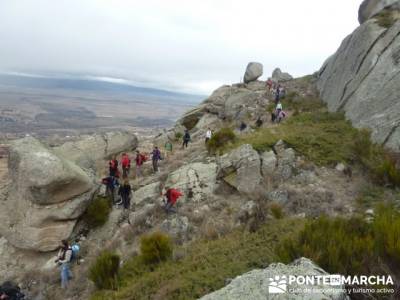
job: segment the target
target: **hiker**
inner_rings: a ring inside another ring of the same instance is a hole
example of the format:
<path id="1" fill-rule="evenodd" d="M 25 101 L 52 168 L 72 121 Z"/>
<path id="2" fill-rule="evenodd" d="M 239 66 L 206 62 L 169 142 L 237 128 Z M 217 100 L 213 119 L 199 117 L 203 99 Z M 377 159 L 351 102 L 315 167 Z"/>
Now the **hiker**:
<path id="1" fill-rule="evenodd" d="M 275 103 L 277 104 L 280 100 L 279 88 L 277 88 L 275 94 Z"/>
<path id="2" fill-rule="evenodd" d="M 286 91 L 284 87 L 282 85 L 279 89 L 279 94 L 281 99 L 284 99 L 286 95 Z"/>
<path id="3" fill-rule="evenodd" d="M 136 162 L 136 176 L 138 179 L 141 175 L 142 177 L 142 171 L 141 171 L 143 163 L 146 161 L 146 157 L 143 153 L 142 155 L 138 149 L 136 152 L 135 164 Z"/>
<path id="4" fill-rule="evenodd" d="M 122 157 L 121 162 L 123 173 L 123 178 L 124 178 L 128 177 L 130 170 L 131 165 L 131 161 L 128 155 L 129 154 L 123 153 Z"/>
<path id="5" fill-rule="evenodd" d="M 166 187 L 166 192 L 164 195 L 166 198 L 166 202 L 164 199 L 165 204 L 164 208 L 166 212 L 167 213 L 172 212 L 176 212 L 176 211 L 173 207 L 176 203 L 179 197 L 183 196 L 183 195 L 179 190 L 172 188 Z"/>
<path id="6" fill-rule="evenodd" d="M 286 116 L 286 114 L 282 109 L 277 116 L 277 122 L 280 123 Z"/>
<path id="7" fill-rule="evenodd" d="M 183 137 L 183 141 L 182 148 L 188 147 L 188 144 L 191 139 L 188 129 L 187 131 L 186 129 Z"/>
<path id="8" fill-rule="evenodd" d="M 267 79 L 266 83 L 268 90 L 271 90 L 273 83 L 271 79 L 272 78 L 268 78 L 268 81 Z"/>
<path id="9" fill-rule="evenodd" d="M 209 127 L 206 133 L 205 142 L 207 144 L 209 140 L 210 140 L 212 136 L 212 132 L 210 128 Z"/>
<path id="10" fill-rule="evenodd" d="M 259 116 L 256 121 L 256 123 L 255 123 L 258 128 L 262 126 L 263 122 L 260 116 Z"/>
<path id="11" fill-rule="evenodd" d="M 123 183 L 120 187 L 118 193 L 121 197 L 122 204 L 124 209 L 129 209 L 130 207 L 130 203 L 132 191 L 131 185 L 130 185 L 128 180 L 126 178 Z"/>
<path id="12" fill-rule="evenodd" d="M 239 126 L 240 131 L 244 131 L 247 127 L 246 122 L 245 124 L 242 120 L 240 127 Z"/>
<path id="13" fill-rule="evenodd" d="M 118 180 L 116 177 L 110 176 L 109 177 L 103 178 L 102 181 L 103 184 L 106 185 L 106 195 L 108 195 L 113 203 L 114 203 L 115 199 L 115 189 L 119 184 Z"/>
<path id="14" fill-rule="evenodd" d="M 118 165 L 118 161 L 114 155 L 113 157 L 109 162 L 109 176 L 114 177 L 119 177 Z"/>
<path id="15" fill-rule="evenodd" d="M 152 154 L 152 161 L 154 174 L 155 173 L 159 171 L 158 164 L 159 160 L 161 160 L 162 159 L 160 150 L 159 150 L 157 146 L 155 146 L 151 154 Z"/>
<path id="16" fill-rule="evenodd" d="M 173 146 L 170 140 L 169 140 L 165 143 L 164 147 L 165 149 L 165 153 L 167 158 L 172 154 Z"/>
<path id="17" fill-rule="evenodd" d="M 72 256 L 72 250 L 67 240 L 62 240 L 61 242 L 60 249 L 57 255 L 57 258 L 55 262 L 56 263 L 61 266 L 61 288 L 65 289 L 68 285 L 68 283 L 71 278 L 72 277 L 71 272 L 69 267 Z"/>
<path id="18" fill-rule="evenodd" d="M 282 108 L 282 103 L 279 101 L 277 104 L 275 111 L 276 115 L 276 117 L 279 117 L 281 110 L 282 112 L 283 106 Z"/>

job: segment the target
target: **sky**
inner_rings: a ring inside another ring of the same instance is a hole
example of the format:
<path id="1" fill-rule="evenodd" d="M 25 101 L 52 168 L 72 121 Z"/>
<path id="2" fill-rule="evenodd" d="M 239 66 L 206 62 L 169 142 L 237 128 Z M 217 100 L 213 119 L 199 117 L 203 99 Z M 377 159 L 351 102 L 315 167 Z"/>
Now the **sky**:
<path id="1" fill-rule="evenodd" d="M 208 94 L 223 84 L 239 82 L 243 76 L 247 63 L 252 61 L 261 62 L 264 66 L 263 80 L 269 77 L 276 66 L 296 76 L 306 75 L 317 71 L 326 59 L 337 50 L 342 40 L 358 26 L 357 15 L 360 0 L 245 0 L 145 0 L 0 0 L 0 72 L 26 74 L 36 76 L 76 76 L 198 94 Z"/>

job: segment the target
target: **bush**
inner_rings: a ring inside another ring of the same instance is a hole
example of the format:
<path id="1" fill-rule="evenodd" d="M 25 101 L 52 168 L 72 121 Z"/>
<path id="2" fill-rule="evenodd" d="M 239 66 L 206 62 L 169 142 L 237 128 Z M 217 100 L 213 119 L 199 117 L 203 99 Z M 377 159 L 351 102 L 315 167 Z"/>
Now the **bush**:
<path id="1" fill-rule="evenodd" d="M 141 238 L 141 243 L 140 247 L 141 251 L 141 256 L 146 264 L 154 264 L 162 262 L 167 260 L 172 257 L 172 252 L 173 248 L 172 243 L 170 237 L 164 234 L 159 232 L 154 233 L 149 235 L 143 235 Z"/>
<path id="2" fill-rule="evenodd" d="M 223 128 L 221 129 L 215 133 L 213 135 L 206 145 L 209 152 L 210 153 L 214 153 L 221 152 L 224 146 L 225 147 L 228 143 L 232 143 L 236 140 L 236 136 L 232 129 L 228 128 Z"/>
<path id="3" fill-rule="evenodd" d="M 390 155 L 386 154 L 383 159 L 377 167 L 375 167 L 374 171 L 373 169 L 375 177 L 379 183 L 386 185 L 389 185 L 393 187 L 396 187 L 400 186 L 400 172 L 396 166 L 396 162 L 394 158 L 390 157 Z"/>
<path id="4" fill-rule="evenodd" d="M 91 227 L 98 227 L 103 225 L 107 222 L 109 215 L 111 211 L 111 203 L 109 199 L 105 197 L 101 197 L 99 196 L 95 198 L 92 201 L 89 205 L 85 213 L 84 217 L 83 217 L 85 222 Z"/>
<path id="5" fill-rule="evenodd" d="M 277 203 L 272 203 L 270 206 L 270 210 L 272 215 L 277 219 L 282 219 L 284 217 L 284 213 L 282 207 L 282 206 Z"/>
<path id="6" fill-rule="evenodd" d="M 267 224 L 263 225 L 255 232 L 251 233 L 240 228 L 236 229 L 222 238 L 213 240 L 201 239 L 185 245 L 180 248 L 185 254 L 181 260 L 177 261 L 169 260 L 156 266 L 148 265 L 144 263 L 140 256 L 133 257 L 124 263 L 119 273 L 120 285 L 117 291 L 98 291 L 92 299 L 112 299 L 116 300 L 137 299 L 157 299 L 170 300 L 183 299 L 187 300 L 199 298 L 226 285 L 226 278 L 233 278 L 256 268 L 264 268 L 269 264 L 278 260 L 273 250 L 280 241 L 289 236 L 298 234 L 304 224 L 304 219 L 286 219 L 270 220 Z"/>
<path id="7" fill-rule="evenodd" d="M 375 248 L 381 257 L 383 257 L 390 262 L 396 266 L 400 266 L 400 213 L 392 206 L 379 205 L 376 210 L 376 217 L 372 225 L 373 230 L 375 239 Z"/>
<path id="8" fill-rule="evenodd" d="M 352 217 L 348 219 L 342 218 L 337 218 L 321 217 L 315 220 L 308 221 L 304 229 L 296 239 L 287 239 L 278 246 L 276 250 L 281 259 L 285 262 L 289 262 L 296 258 L 304 256 L 310 258 L 330 273 L 338 273 L 352 275 L 364 274 L 368 275 L 374 272 L 383 272 L 387 265 L 395 270 L 400 264 L 400 214 L 391 206 L 380 206 L 372 223 L 368 223 L 362 217 Z M 377 264 L 377 260 L 384 263 L 381 265 Z"/>
<path id="9" fill-rule="evenodd" d="M 384 9 L 375 17 L 377 22 L 379 26 L 386 28 L 390 28 L 394 24 L 396 20 L 393 15 L 391 11 L 388 9 Z"/>
<path id="10" fill-rule="evenodd" d="M 108 251 L 104 251 L 89 268 L 89 279 L 94 282 L 94 283 L 98 289 L 117 289 L 118 277 L 117 279 L 119 269 L 120 259 L 118 255 Z"/>
<path id="11" fill-rule="evenodd" d="M 359 130 L 355 136 L 353 145 L 354 161 L 358 162 L 368 171 L 375 182 L 382 185 L 388 185 L 394 187 L 400 186 L 400 171 L 397 167 L 397 162 L 394 156 L 385 149 L 382 145 L 374 144 L 371 140 L 369 130 Z"/>
<path id="12" fill-rule="evenodd" d="M 181 139 L 182 139 L 183 135 L 181 132 L 176 132 L 175 135 L 175 140 L 178 141 Z"/>

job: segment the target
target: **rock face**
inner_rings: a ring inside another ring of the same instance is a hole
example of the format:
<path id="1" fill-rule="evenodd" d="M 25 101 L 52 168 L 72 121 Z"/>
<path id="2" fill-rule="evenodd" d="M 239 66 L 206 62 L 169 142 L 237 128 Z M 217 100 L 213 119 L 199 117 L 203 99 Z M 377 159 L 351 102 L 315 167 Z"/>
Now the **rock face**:
<path id="1" fill-rule="evenodd" d="M 213 128 L 218 128 L 218 126 L 222 120 L 231 120 L 240 121 L 245 120 L 245 122 L 250 115 L 255 118 L 268 107 L 268 101 L 265 97 L 265 84 L 254 80 L 245 86 L 238 84 L 230 86 L 223 86 L 214 91 L 205 101 L 196 108 L 186 113 L 178 122 L 178 126 L 181 125 L 193 132 L 203 130 L 207 130 L 208 127 Z"/>
<path id="2" fill-rule="evenodd" d="M 293 78 L 289 73 L 283 72 L 282 72 L 280 68 L 277 68 L 273 71 L 272 76 L 272 80 L 279 82 L 282 82 L 292 80 Z"/>
<path id="3" fill-rule="evenodd" d="M 261 63 L 255 62 L 250 62 L 247 66 L 246 71 L 244 75 L 244 83 L 248 83 L 256 80 L 263 75 L 263 66 Z"/>
<path id="4" fill-rule="evenodd" d="M 92 180 L 80 167 L 58 155 L 33 138 L 27 138 L 13 142 L 10 148 L 9 165 L 10 181 L 8 197 L 0 202 L 0 217 L 2 221 L 0 225 L 0 232 L 13 245 L 19 248 L 40 251 L 50 251 L 56 249 L 61 239 L 67 239 L 71 233 L 77 218 L 84 212 L 95 190 Z"/>
<path id="5" fill-rule="evenodd" d="M 81 140 L 73 142 L 68 142 L 59 147 L 55 147 L 54 151 L 58 154 L 86 169 L 93 169 L 96 160 L 104 159 L 128 150 L 132 150 L 136 148 L 138 144 L 137 138 L 134 134 L 127 132 L 110 132 L 108 133 L 91 135 L 83 137 Z"/>
<path id="6" fill-rule="evenodd" d="M 373 140 L 398 152 L 400 145 L 400 105 L 399 97 L 400 93 L 400 21 L 398 20 L 389 28 L 380 27 L 373 18 L 366 21 L 344 40 L 337 52 L 326 61 L 319 72 L 317 84 L 321 97 L 328 105 L 330 111 L 344 111 L 347 118 L 351 120 L 355 127 L 365 127 L 371 130 Z"/>
<path id="7" fill-rule="evenodd" d="M 197 162 L 186 165 L 171 173 L 167 179 L 165 186 L 168 186 L 176 188 L 183 192 L 183 196 L 177 201 L 182 202 L 190 201 L 197 202 L 202 201 L 206 199 L 208 195 L 212 194 L 215 186 L 216 177 L 216 173 L 217 167 L 215 163 L 203 163 Z"/>
<path id="8" fill-rule="evenodd" d="M 261 163 L 258 153 L 249 144 L 245 144 L 229 153 L 224 155 L 218 159 L 218 178 L 220 178 L 235 188 L 241 193 L 249 195 L 249 194 L 253 193 L 256 188 L 260 183 L 262 179 L 260 171 Z"/>
<path id="9" fill-rule="evenodd" d="M 398 9 L 400 8 L 400 1 L 398 0 L 364 0 L 360 6 L 358 14 L 358 19 L 360 24 L 362 24 L 366 21 L 372 17 L 376 15 L 384 9 L 384 8 L 392 6 L 393 7 L 397 6 L 397 10 Z"/>
<path id="10" fill-rule="evenodd" d="M 344 285 L 299 285 L 295 283 L 289 284 L 285 284 L 285 279 L 281 282 L 283 276 L 294 276 L 298 275 L 305 276 L 315 276 L 328 275 L 328 273 L 306 258 L 301 258 L 288 265 L 280 263 L 272 264 L 264 270 L 254 270 L 236 278 L 227 286 L 217 291 L 200 298 L 202 300 L 234 300 L 245 299 L 260 300 L 268 299 L 281 300 L 288 299 L 295 300 L 299 299 L 318 300 L 349 300 L 348 296 L 342 292 Z M 321 290 L 321 292 L 305 293 L 300 292 L 292 293 L 288 291 L 306 289 Z M 274 287 L 285 292 L 281 293 L 271 293 Z M 282 284 L 277 288 L 278 283 Z"/>

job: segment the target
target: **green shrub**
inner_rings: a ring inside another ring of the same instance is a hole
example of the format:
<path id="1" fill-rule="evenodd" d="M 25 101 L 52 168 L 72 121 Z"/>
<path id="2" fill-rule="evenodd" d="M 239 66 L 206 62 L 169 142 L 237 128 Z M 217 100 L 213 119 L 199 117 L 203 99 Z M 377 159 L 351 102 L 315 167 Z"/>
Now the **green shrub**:
<path id="1" fill-rule="evenodd" d="M 382 185 L 389 185 L 393 187 L 400 186 L 400 171 L 397 167 L 396 158 L 382 146 L 372 142 L 370 136 L 370 132 L 364 129 L 357 131 L 355 136 L 353 146 L 354 161 L 359 162 L 369 173 L 375 182 Z"/>
<path id="2" fill-rule="evenodd" d="M 89 268 L 89 279 L 94 282 L 95 286 L 99 289 L 117 289 L 118 277 L 117 279 L 119 269 L 120 259 L 118 255 L 108 251 L 104 251 Z"/>
<path id="3" fill-rule="evenodd" d="M 350 220 L 339 218 L 332 219 L 325 217 L 321 217 L 314 221 L 310 221 L 306 224 L 305 228 L 300 234 L 299 238 L 295 240 L 287 240 L 279 247 L 277 251 L 283 261 L 288 262 L 296 258 L 303 256 L 307 257 L 315 261 L 323 268 L 331 272 L 336 272 L 353 275 L 365 272 L 364 268 L 369 259 L 371 259 L 373 246 L 370 236 L 370 230 L 368 224 L 363 220 L 359 218 L 349 219 Z"/>
<path id="4" fill-rule="evenodd" d="M 177 132 L 176 131 L 175 136 L 176 141 L 180 141 L 178 140 L 182 139 L 183 135 L 181 132 Z"/>
<path id="5" fill-rule="evenodd" d="M 215 133 L 213 135 L 206 145 L 209 152 L 214 154 L 218 152 L 221 152 L 224 147 L 227 146 L 228 143 L 232 143 L 236 140 L 236 136 L 232 129 L 228 128 L 223 128 L 221 129 Z"/>
<path id="6" fill-rule="evenodd" d="M 385 155 L 385 156 L 378 166 L 374 169 L 373 169 L 375 177 L 379 183 L 396 187 L 400 186 L 400 172 L 398 168 L 396 166 L 396 161 L 388 154 Z"/>
<path id="7" fill-rule="evenodd" d="M 376 216 L 372 224 L 375 240 L 375 248 L 381 257 L 385 258 L 385 260 L 400 267 L 400 213 L 392 206 L 386 206 L 381 204 L 377 207 L 376 212 Z"/>
<path id="8" fill-rule="evenodd" d="M 161 263 L 159 262 L 165 261 L 172 257 L 172 253 L 173 247 L 170 237 L 160 232 L 156 232 L 149 235 L 143 235 L 141 238 L 141 243 L 140 247 L 141 251 L 141 256 L 145 263 L 152 264 Z"/>
<path id="9" fill-rule="evenodd" d="M 98 227 L 104 225 L 107 221 L 112 208 L 110 200 L 108 198 L 99 196 L 95 198 L 94 198 L 90 204 L 89 205 L 83 217 L 85 222 L 91 227 Z"/>
<path id="10" fill-rule="evenodd" d="M 282 207 L 282 206 L 277 203 L 272 203 L 270 206 L 270 210 L 275 219 L 282 219 L 284 217 L 284 213 Z"/>
<path id="11" fill-rule="evenodd" d="M 180 261 L 170 260 L 154 266 L 145 264 L 140 255 L 133 257 L 124 263 L 119 273 L 120 285 L 117 291 L 99 291 L 90 299 L 94 300 L 107 299 L 122 300 L 131 299 L 155 299 L 172 300 L 181 299 L 190 300 L 199 298 L 226 285 L 226 278 L 233 278 L 256 268 L 263 268 L 272 262 L 277 261 L 277 257 L 273 250 L 279 242 L 289 236 L 297 235 L 304 225 L 304 219 L 285 219 L 271 220 L 254 232 L 250 232 L 238 228 L 225 236 L 211 241 L 206 239 L 194 241 L 186 245 L 182 246 L 181 250 L 186 254 Z"/>
<path id="12" fill-rule="evenodd" d="M 381 11 L 375 18 L 379 26 L 386 28 L 390 28 L 394 24 L 396 20 L 393 15 L 392 11 L 388 9 L 385 9 Z"/>
<path id="13" fill-rule="evenodd" d="M 386 264 L 396 270 L 400 264 L 400 214 L 391 206 L 380 206 L 377 210 L 376 215 L 372 223 L 368 223 L 362 217 L 352 217 L 348 219 L 342 218 L 337 218 L 321 217 L 315 220 L 308 221 L 306 225 L 297 238 L 293 239 L 287 239 L 280 244 L 276 250 L 282 261 L 287 262 L 291 261 L 296 258 L 304 256 L 313 260 L 328 272 L 352 275 L 365 274 L 370 274 L 373 272 L 383 272 Z M 383 265 L 377 264 L 377 261 L 382 261 Z"/>

